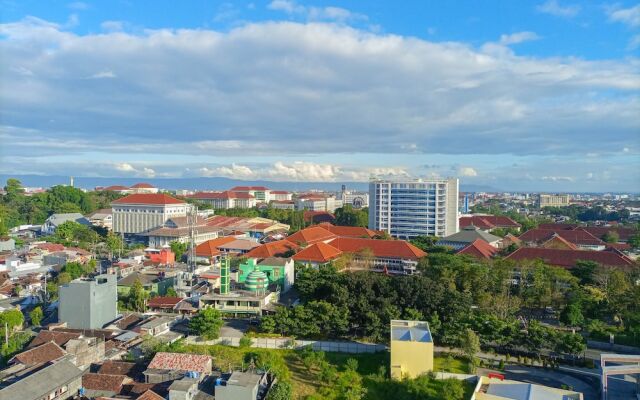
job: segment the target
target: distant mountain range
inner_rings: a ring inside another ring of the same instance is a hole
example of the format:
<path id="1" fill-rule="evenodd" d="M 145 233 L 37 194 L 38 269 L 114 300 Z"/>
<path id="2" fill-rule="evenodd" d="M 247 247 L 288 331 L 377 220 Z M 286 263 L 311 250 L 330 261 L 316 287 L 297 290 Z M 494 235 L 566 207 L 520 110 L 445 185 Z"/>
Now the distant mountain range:
<path id="1" fill-rule="evenodd" d="M 349 190 L 368 191 L 368 182 L 281 182 L 261 180 L 251 181 L 219 177 L 169 178 L 152 178 L 92 177 L 74 177 L 74 186 L 90 190 L 100 186 L 120 185 L 129 186 L 141 182 L 146 182 L 163 189 L 174 190 L 178 189 L 197 190 L 225 190 L 235 186 L 263 186 L 278 190 L 301 191 L 310 190 L 339 191 L 344 183 Z M 46 188 L 57 185 L 70 183 L 70 177 L 66 176 L 18 175 L 0 174 L 0 186 L 3 186 L 8 178 L 15 178 L 20 180 L 25 187 L 41 187 Z M 501 192 L 501 190 L 487 186 L 462 184 L 460 190 L 464 192 Z"/>

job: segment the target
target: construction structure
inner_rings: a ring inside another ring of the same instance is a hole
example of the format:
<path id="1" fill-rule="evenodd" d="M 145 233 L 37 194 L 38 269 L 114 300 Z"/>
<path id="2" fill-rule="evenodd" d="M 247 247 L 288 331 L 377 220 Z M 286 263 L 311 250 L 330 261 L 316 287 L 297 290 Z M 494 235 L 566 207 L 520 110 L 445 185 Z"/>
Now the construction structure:
<path id="1" fill-rule="evenodd" d="M 611 375 L 636 375 L 636 398 L 640 398 L 640 355 L 607 354 L 601 354 L 600 364 L 601 366 L 601 390 L 602 400 L 608 400 L 608 377 Z M 607 366 L 607 363 L 615 363 L 619 365 L 611 365 Z"/>
<path id="2" fill-rule="evenodd" d="M 434 345 L 428 323 L 423 321 L 395 320 L 391 320 L 390 360 L 390 371 L 392 379 L 400 380 L 406 378 L 415 378 L 423 374 L 433 371 L 434 363 Z"/>

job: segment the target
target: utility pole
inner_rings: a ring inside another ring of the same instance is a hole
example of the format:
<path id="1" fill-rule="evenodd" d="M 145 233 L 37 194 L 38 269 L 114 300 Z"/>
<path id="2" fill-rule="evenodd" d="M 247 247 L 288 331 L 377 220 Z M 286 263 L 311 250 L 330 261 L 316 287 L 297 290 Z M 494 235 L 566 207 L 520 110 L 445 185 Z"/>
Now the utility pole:
<path id="1" fill-rule="evenodd" d="M 189 245 L 188 262 L 189 270 L 191 273 L 195 272 L 196 266 L 196 261 L 195 242 L 197 234 L 197 227 L 198 209 L 196 205 L 191 205 L 190 209 L 187 215 L 188 224 L 189 228 Z"/>

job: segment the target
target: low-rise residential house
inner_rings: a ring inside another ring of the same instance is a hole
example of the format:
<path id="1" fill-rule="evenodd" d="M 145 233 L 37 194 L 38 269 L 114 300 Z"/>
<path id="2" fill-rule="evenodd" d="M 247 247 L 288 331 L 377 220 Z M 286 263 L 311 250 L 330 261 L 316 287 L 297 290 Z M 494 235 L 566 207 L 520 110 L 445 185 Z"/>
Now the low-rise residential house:
<path id="1" fill-rule="evenodd" d="M 50 341 L 22 352 L 18 354 L 9 360 L 8 365 L 14 365 L 19 364 L 28 367 L 34 366 L 60 359 L 68 353 L 54 342 Z"/>
<path id="2" fill-rule="evenodd" d="M 132 380 L 130 378 L 124 375 L 115 375 L 99 373 L 88 373 L 82 376 L 82 387 L 84 391 L 84 395 L 89 398 L 108 397 L 114 396 L 120 393 L 125 383 Z"/>
<path id="3" fill-rule="evenodd" d="M 129 293 L 131 287 L 137 279 L 139 280 L 145 290 L 150 293 L 162 296 L 166 294 L 167 290 L 174 286 L 174 277 L 168 276 L 162 276 L 162 274 L 155 274 L 138 272 L 134 272 L 117 281 L 117 287 L 118 293 L 125 295 Z"/>
<path id="4" fill-rule="evenodd" d="M 469 225 L 456 233 L 442 238 L 436 242 L 436 245 L 450 247 L 457 251 L 467 246 L 477 240 L 481 240 L 496 248 L 501 246 L 502 238 L 488 233 L 473 225 Z"/>
<path id="5" fill-rule="evenodd" d="M 505 216 L 485 215 L 472 215 L 468 216 L 463 216 L 459 218 L 459 228 L 462 229 L 469 226 L 474 226 L 484 231 L 489 232 L 498 228 L 519 231 L 521 227 L 520 224 L 510 218 Z"/>
<path id="6" fill-rule="evenodd" d="M 274 284 L 279 286 L 281 292 L 286 292 L 294 285 L 294 263 L 292 258 L 269 257 L 263 259 L 249 258 L 243 263 L 239 264 L 239 272 L 237 282 L 244 283 L 251 272 L 257 269 L 266 274 L 270 284 Z"/>
<path id="7" fill-rule="evenodd" d="M 94 257 L 91 253 L 83 249 L 75 248 L 67 248 L 61 251 L 57 251 L 42 256 L 42 261 L 44 265 L 60 265 L 62 266 L 70 262 L 75 262 L 79 263 L 84 264 L 91 260 Z"/>
<path id="8" fill-rule="evenodd" d="M 93 363 L 99 362 L 104 359 L 106 351 L 106 343 L 104 339 L 97 337 L 91 337 L 79 336 L 81 337 L 69 339 L 63 346 L 66 352 L 73 356 L 75 364 L 80 367 L 86 367 Z"/>
<path id="9" fill-rule="evenodd" d="M 161 317 L 151 317 L 143 322 L 139 327 L 140 333 L 144 335 L 146 334 L 152 336 L 158 336 L 169 331 L 171 323 L 173 322 L 173 318 Z"/>
<path id="10" fill-rule="evenodd" d="M 9 237 L 0 237 L 0 252 L 9 251 L 13 251 L 15 248 L 15 241 L 13 238 Z"/>
<path id="11" fill-rule="evenodd" d="M 210 356 L 204 355 L 180 353 L 157 352 L 144 373 L 146 383 L 158 383 L 170 381 L 182 378 L 189 373 L 200 380 L 212 373 L 212 360 Z"/>
<path id="12" fill-rule="evenodd" d="M 243 255 L 247 253 L 253 249 L 258 247 L 261 245 L 256 240 L 244 239 L 236 239 L 233 241 L 231 241 L 218 246 L 218 248 L 223 254 L 234 255 Z"/>
<path id="13" fill-rule="evenodd" d="M 145 249 L 145 254 L 149 261 L 156 264 L 169 265 L 173 265 L 175 262 L 175 254 L 171 251 L 170 247 L 164 247 L 160 249 L 149 248 Z"/>
<path id="14" fill-rule="evenodd" d="M 93 226 L 102 227 L 110 230 L 112 229 L 113 221 L 112 209 L 100 209 L 93 212 L 88 215 L 87 214 L 87 218 Z"/>
<path id="15" fill-rule="evenodd" d="M 532 247 L 522 247 L 507 256 L 506 259 L 518 262 L 525 261 L 541 260 L 547 264 L 570 269 L 574 267 L 578 261 L 592 261 L 604 266 L 630 268 L 634 262 L 628 257 L 619 251 L 615 250 L 596 251 L 548 248 Z"/>
<path id="16" fill-rule="evenodd" d="M 179 380 L 173 381 L 169 387 L 169 400 L 194 400 L 197 395 L 199 391 L 198 388 L 199 380 L 192 378 L 186 377 Z"/>
<path id="17" fill-rule="evenodd" d="M 583 400 L 582 393 L 571 390 L 560 389 L 531 383 L 509 380 L 505 380 L 504 377 L 497 377 L 481 376 L 471 397 L 471 400 L 535 400 L 539 399 L 544 400 Z"/>
<path id="18" fill-rule="evenodd" d="M 213 292 L 203 295 L 199 298 L 199 308 L 213 307 L 224 314 L 236 317 L 241 316 L 261 316 L 264 312 L 273 310 L 273 304 L 277 303 L 279 299 L 279 292 L 267 290 L 263 292 L 250 291 L 246 290 L 235 290 L 228 294 L 222 294 Z"/>
<path id="19" fill-rule="evenodd" d="M 269 389 L 269 381 L 266 373 L 259 373 L 234 371 L 230 376 L 224 378 L 219 386 L 216 387 L 215 394 L 216 400 L 260 400 L 264 399 Z"/>
<path id="20" fill-rule="evenodd" d="M 189 196 L 189 198 L 195 199 L 206 204 L 211 205 L 213 209 L 251 208 L 256 207 L 256 198 L 251 194 L 244 192 L 225 191 L 223 192 L 199 192 Z"/>
<path id="21" fill-rule="evenodd" d="M 0 399 L 5 400 L 11 400 L 15 399 L 26 400 L 62 400 L 71 398 L 77 396 L 82 385 L 82 376 L 84 372 L 69 360 L 65 358 L 60 360 L 51 362 L 44 367 L 10 385 L 0 389 Z"/>
<path id="22" fill-rule="evenodd" d="M 166 297 L 158 296 L 153 298 L 152 298 L 147 302 L 147 306 L 151 311 L 171 313 L 191 314 L 197 311 L 187 300 L 180 297 Z"/>
<path id="23" fill-rule="evenodd" d="M 41 229 L 42 234 L 46 235 L 50 235 L 54 234 L 58 226 L 62 225 L 64 223 L 69 221 L 78 223 L 87 226 L 91 225 L 88 219 L 79 213 L 55 213 L 48 217 L 45 221 Z"/>
<path id="24" fill-rule="evenodd" d="M 215 265 L 221 256 L 222 252 L 219 247 L 225 244 L 232 242 L 236 240 L 236 238 L 232 236 L 227 236 L 225 237 L 220 237 L 216 239 L 212 239 L 202 243 L 196 246 L 196 262 L 202 263 L 206 263 L 211 265 Z"/>

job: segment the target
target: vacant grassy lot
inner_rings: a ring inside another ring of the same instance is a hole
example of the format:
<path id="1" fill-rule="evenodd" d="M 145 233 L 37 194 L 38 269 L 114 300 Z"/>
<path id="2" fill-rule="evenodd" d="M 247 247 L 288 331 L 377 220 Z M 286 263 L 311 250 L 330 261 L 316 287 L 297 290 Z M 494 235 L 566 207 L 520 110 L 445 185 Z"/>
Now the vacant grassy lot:
<path id="1" fill-rule="evenodd" d="M 294 399 L 304 399 L 310 395 L 316 394 L 322 385 L 318 378 L 316 370 L 308 370 L 295 350 L 281 350 L 231 347 L 222 345 L 205 346 L 197 345 L 185 345 L 180 347 L 178 351 L 211 355 L 214 359 L 214 365 L 223 370 L 227 370 L 246 367 L 251 358 L 261 355 L 270 359 L 275 366 L 285 370 L 294 387 Z M 390 399 L 397 400 L 418 398 L 411 395 L 413 388 L 411 383 L 390 381 L 387 377 L 389 366 L 389 352 L 384 352 L 370 354 L 326 353 L 326 360 L 340 370 L 344 370 L 347 360 L 351 358 L 358 360 L 358 367 L 357 372 L 363 377 L 363 384 L 367 391 L 365 399 L 372 400 L 385 400 Z M 449 358 L 437 356 L 435 360 L 436 370 L 457 373 L 467 373 L 466 362 L 454 357 Z M 443 381 L 432 380 L 427 383 L 423 382 L 420 388 L 423 392 L 430 393 L 429 397 L 420 396 L 420 400 L 438 399 Z M 471 388 L 467 386 L 465 398 L 470 398 Z"/>

